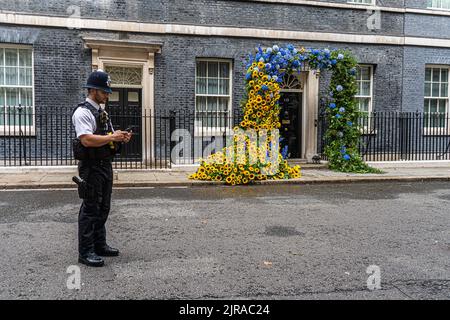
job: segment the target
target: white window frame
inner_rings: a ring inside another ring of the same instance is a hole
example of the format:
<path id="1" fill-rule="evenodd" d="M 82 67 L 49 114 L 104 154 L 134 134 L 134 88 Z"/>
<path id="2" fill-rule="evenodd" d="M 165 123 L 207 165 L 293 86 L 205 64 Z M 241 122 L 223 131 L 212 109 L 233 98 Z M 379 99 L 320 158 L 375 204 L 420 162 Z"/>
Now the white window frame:
<path id="1" fill-rule="evenodd" d="M 21 126 L 18 125 L 0 124 L 0 136 L 35 136 L 36 132 L 35 128 L 36 128 L 35 101 L 35 95 L 34 62 L 34 50 L 32 46 L 24 45 L 16 45 L 10 44 L 0 43 L 0 49 L 14 49 L 18 50 L 22 49 L 26 49 L 31 51 L 31 86 L 17 85 L 0 85 L 1 88 L 16 88 L 20 89 L 23 88 L 32 89 L 32 106 L 23 106 L 24 108 L 31 107 L 32 113 L 32 125 L 28 125 L 24 124 Z M 6 90 L 4 100 L 6 105 Z M 12 106 L 0 106 L 6 109 L 6 107 L 10 107 Z M 6 79 L 6 74 L 4 74 L 4 79 Z M 12 107 L 18 108 L 18 105 Z M 6 57 L 4 54 L 4 60 Z M 20 90 L 19 93 L 20 96 Z"/>
<path id="2" fill-rule="evenodd" d="M 369 98 L 369 104 L 368 108 L 369 120 L 367 125 L 361 127 L 360 129 L 361 133 L 369 134 L 373 134 L 377 132 L 371 132 L 370 128 L 372 128 L 372 121 L 371 115 L 373 112 L 373 96 L 374 74 L 374 66 L 369 64 L 358 64 L 357 68 L 358 67 L 360 67 L 369 68 L 370 82 L 370 95 L 360 95 L 356 94 L 354 97 L 356 100 Z M 359 79 L 355 79 L 358 86 L 360 85 Z M 358 109 L 358 111 L 360 111 L 361 112 L 362 111 Z M 366 81 L 368 80 L 363 80 Z"/>
<path id="3" fill-rule="evenodd" d="M 213 58 L 197 58 L 195 65 L 195 98 L 194 121 L 194 136 L 202 135 L 206 137 L 211 136 L 224 135 L 222 134 L 230 135 L 232 132 L 232 126 L 233 122 L 232 115 L 232 101 L 233 91 L 232 93 L 233 85 L 232 73 L 233 69 L 233 62 L 231 59 Z M 229 64 L 229 95 L 211 94 L 201 94 L 197 93 L 197 62 L 218 62 L 216 63 L 224 62 Z M 204 127 L 203 124 L 198 125 L 196 120 L 197 116 L 197 97 L 203 97 L 224 97 L 229 98 L 228 103 L 228 126 L 224 127 Z"/>
<path id="4" fill-rule="evenodd" d="M 438 10 L 450 11 L 450 0 L 428 0 L 428 4 L 427 9 Z"/>
<path id="5" fill-rule="evenodd" d="M 431 96 L 425 96 L 425 89 L 424 92 L 424 103 L 426 99 L 431 100 L 431 99 L 440 100 L 446 100 L 444 116 L 445 120 L 449 116 L 450 94 L 450 86 L 449 88 L 450 80 L 450 65 L 433 65 L 427 64 L 425 67 L 425 73 L 427 69 L 447 69 L 447 96 L 441 96 L 441 85 L 442 83 L 440 78 L 438 82 L 433 82 L 433 75 L 431 75 L 431 81 L 426 81 L 426 78 L 424 78 L 424 87 L 427 82 L 431 84 L 435 83 L 439 83 L 439 97 L 432 97 L 432 88 L 430 89 Z M 424 130 L 423 135 L 450 135 L 450 127 L 446 120 L 444 123 L 444 127 L 434 127 L 424 126 Z M 425 105 L 423 111 L 425 116 Z"/>
<path id="6" fill-rule="evenodd" d="M 365 5 L 374 5 L 376 4 L 376 0 L 349 0 L 346 2 L 352 4 Z"/>

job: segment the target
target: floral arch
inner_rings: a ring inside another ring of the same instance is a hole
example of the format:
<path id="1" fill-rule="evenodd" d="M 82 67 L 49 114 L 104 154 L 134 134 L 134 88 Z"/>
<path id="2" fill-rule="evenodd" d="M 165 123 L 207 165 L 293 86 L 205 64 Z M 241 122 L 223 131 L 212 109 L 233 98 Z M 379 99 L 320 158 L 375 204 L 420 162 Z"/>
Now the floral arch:
<path id="1" fill-rule="evenodd" d="M 241 103 L 244 115 L 240 125 L 235 127 L 233 135 L 222 150 L 200 160 L 200 166 L 195 174 L 190 174 L 189 178 L 202 180 L 223 181 L 231 185 L 250 183 L 255 180 L 301 178 L 300 166 L 289 166 L 286 159 L 283 159 L 280 153 L 278 130 L 281 125 L 279 119 L 280 107 L 278 101 L 280 97 L 280 87 L 285 75 L 299 73 L 304 70 L 330 70 L 332 73 L 326 110 L 328 125 L 326 136 L 328 143 L 325 147 L 325 153 L 329 161 L 329 168 L 336 171 L 365 173 L 377 171 L 363 162 L 358 152 L 357 146 L 360 134 L 357 121 L 359 115 L 354 98 L 356 91 L 356 61 L 348 51 L 325 49 L 312 49 L 302 48 L 298 50 L 291 44 L 281 48 L 276 45 L 268 48 L 257 47 L 255 55 L 249 55 L 245 79 L 245 95 Z"/>

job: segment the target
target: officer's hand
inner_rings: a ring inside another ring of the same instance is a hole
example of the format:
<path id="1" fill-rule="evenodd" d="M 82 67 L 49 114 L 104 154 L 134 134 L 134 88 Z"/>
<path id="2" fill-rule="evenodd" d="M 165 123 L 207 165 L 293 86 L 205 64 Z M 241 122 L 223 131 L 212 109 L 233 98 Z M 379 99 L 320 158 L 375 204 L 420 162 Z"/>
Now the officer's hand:
<path id="1" fill-rule="evenodd" d="M 123 142 L 128 143 L 131 139 L 132 135 L 132 131 L 128 132 L 125 132 L 125 137 L 123 141 Z"/>
<path id="2" fill-rule="evenodd" d="M 112 141 L 116 142 L 120 142 L 124 141 L 125 137 L 125 132 L 120 130 L 115 131 L 112 135 L 111 134 Z"/>

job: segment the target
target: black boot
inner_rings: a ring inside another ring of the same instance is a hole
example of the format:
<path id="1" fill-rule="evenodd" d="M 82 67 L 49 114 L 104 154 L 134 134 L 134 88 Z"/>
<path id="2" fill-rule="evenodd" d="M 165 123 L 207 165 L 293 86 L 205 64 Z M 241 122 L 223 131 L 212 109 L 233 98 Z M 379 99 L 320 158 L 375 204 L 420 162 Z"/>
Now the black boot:
<path id="1" fill-rule="evenodd" d="M 80 255 L 78 260 L 79 262 L 88 266 L 97 267 L 102 267 L 104 264 L 104 260 L 100 257 L 94 252 L 90 252 L 84 255 Z"/>
<path id="2" fill-rule="evenodd" d="M 118 256 L 119 254 L 119 250 L 111 247 L 107 245 L 103 245 L 105 246 L 95 248 L 95 253 L 100 256 Z"/>

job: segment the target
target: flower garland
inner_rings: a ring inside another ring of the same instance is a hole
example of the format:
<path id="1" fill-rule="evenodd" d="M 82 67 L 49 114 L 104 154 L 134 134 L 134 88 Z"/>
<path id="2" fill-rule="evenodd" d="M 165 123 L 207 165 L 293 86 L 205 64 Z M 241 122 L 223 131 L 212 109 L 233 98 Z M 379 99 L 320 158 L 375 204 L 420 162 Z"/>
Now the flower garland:
<path id="1" fill-rule="evenodd" d="M 300 166 L 290 167 L 280 153 L 277 134 L 273 134 L 273 129 L 280 129 L 279 114 L 280 85 L 285 74 L 299 73 L 305 65 L 317 70 L 332 69 L 336 72 L 332 76 L 329 107 L 327 111 L 331 125 L 326 135 L 333 141 L 324 149 L 330 160 L 330 168 L 335 169 L 363 171 L 368 169 L 367 165 L 362 162 L 355 147 L 358 141 L 359 131 L 354 124 L 358 115 L 356 111 L 353 97 L 356 91 L 355 76 L 355 61 L 348 53 L 326 49 L 320 50 L 302 48 L 298 50 L 292 45 L 287 45 L 285 49 L 275 46 L 264 49 L 258 46 L 255 55 L 249 55 L 249 62 L 246 67 L 245 84 L 246 95 L 241 103 L 244 111 L 243 119 L 240 124 L 233 129 L 232 143 L 228 144 L 223 150 L 211 155 L 206 159 L 200 159 L 200 166 L 196 173 L 190 175 L 189 179 L 194 179 L 214 181 L 223 181 L 230 185 L 247 184 L 255 180 L 301 178 Z M 251 139 L 249 132 L 256 132 L 256 139 Z"/>

